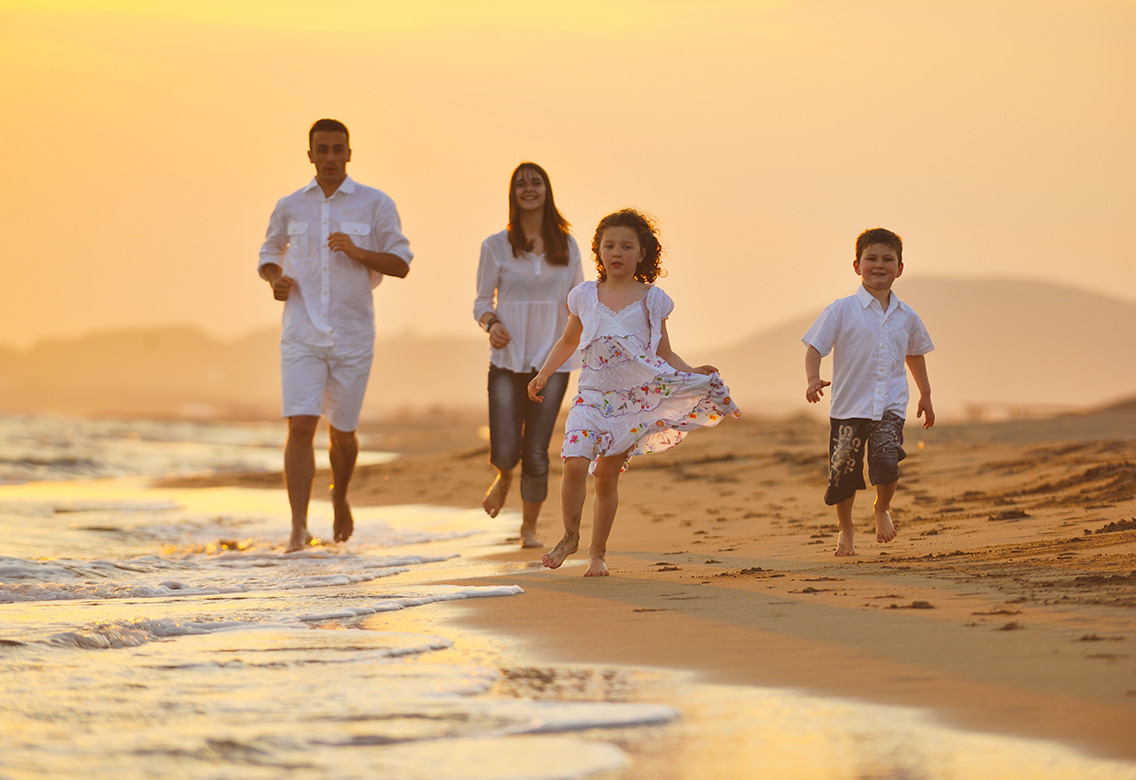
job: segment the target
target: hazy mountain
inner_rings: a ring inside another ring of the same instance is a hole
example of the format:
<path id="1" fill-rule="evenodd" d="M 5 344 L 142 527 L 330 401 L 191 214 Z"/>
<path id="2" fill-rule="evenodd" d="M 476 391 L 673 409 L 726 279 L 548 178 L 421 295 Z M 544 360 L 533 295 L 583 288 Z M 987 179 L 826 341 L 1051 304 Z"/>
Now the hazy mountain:
<path id="1" fill-rule="evenodd" d="M 979 412 L 995 417 L 1101 405 L 1136 395 L 1135 305 L 1060 286 L 1033 281 L 928 279 L 915 276 L 898 280 L 895 291 L 920 312 L 938 348 L 927 357 L 937 411 L 944 419 Z M 0 410 L 133 414 L 186 414 L 272 417 L 279 413 L 278 331 L 274 328 L 223 342 L 186 327 L 97 334 L 77 339 L 45 342 L 26 352 L 0 348 Z M 379 340 L 365 411 L 372 416 L 435 408 L 485 409 L 486 338 L 419 338 L 407 336 Z M 696 353 L 687 357 L 719 366 L 744 412 L 758 415 L 808 411 L 827 415 L 827 402 L 811 408 L 804 401 L 803 346 L 799 340 L 827 301 L 820 301 L 812 312 L 713 354 Z M 828 359 L 821 372 L 831 377 Z"/>
<path id="2" fill-rule="evenodd" d="M 1136 305 L 1053 284 L 1011 279 L 955 279 L 904 277 L 896 281 L 895 292 L 919 312 L 937 347 L 927 358 L 936 410 L 940 415 L 1001 416 L 1025 415 L 1063 408 L 1095 406 L 1136 395 Z M 804 408 L 804 346 L 800 340 L 827 302 L 821 302 L 814 312 L 755 336 L 707 358 L 721 369 L 741 407 L 780 413 Z M 822 364 L 822 377 L 831 378 L 831 356 Z M 813 409 L 827 413 L 827 400 Z"/>

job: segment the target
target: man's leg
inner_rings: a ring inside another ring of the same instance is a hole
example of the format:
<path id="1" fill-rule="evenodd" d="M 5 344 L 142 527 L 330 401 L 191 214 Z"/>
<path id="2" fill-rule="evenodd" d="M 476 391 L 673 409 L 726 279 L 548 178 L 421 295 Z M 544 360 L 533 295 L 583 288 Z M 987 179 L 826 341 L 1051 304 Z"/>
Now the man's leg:
<path id="1" fill-rule="evenodd" d="M 358 438 L 355 431 L 341 431 L 329 425 L 330 450 L 329 455 L 333 478 L 331 489 L 331 498 L 334 512 L 333 533 L 335 542 L 344 542 L 350 538 L 354 530 L 353 519 L 347 497 L 348 486 L 354 470 L 358 453 Z"/>
<path id="2" fill-rule="evenodd" d="M 319 420 L 319 416 L 298 415 L 289 417 L 288 436 L 284 456 L 284 475 L 292 516 L 292 530 L 287 553 L 302 549 L 308 544 L 307 513 L 315 471 L 315 463 L 313 441 Z"/>

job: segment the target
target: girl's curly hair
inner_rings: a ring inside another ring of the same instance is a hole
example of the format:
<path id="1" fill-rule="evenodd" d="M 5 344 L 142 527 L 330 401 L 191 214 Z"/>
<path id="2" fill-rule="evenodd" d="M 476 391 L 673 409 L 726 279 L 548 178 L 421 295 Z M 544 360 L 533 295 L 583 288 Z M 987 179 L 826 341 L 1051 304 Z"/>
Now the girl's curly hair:
<path id="1" fill-rule="evenodd" d="M 633 209 L 622 209 L 603 218 L 599 223 L 595 232 L 591 246 L 597 269 L 599 282 L 605 281 L 607 275 L 601 259 L 600 248 L 603 234 L 607 229 L 615 227 L 630 227 L 636 232 L 641 247 L 644 251 L 644 255 L 637 265 L 634 277 L 641 282 L 652 284 L 657 278 L 667 275 L 661 266 L 662 247 L 659 241 L 657 228 L 654 220 Z"/>

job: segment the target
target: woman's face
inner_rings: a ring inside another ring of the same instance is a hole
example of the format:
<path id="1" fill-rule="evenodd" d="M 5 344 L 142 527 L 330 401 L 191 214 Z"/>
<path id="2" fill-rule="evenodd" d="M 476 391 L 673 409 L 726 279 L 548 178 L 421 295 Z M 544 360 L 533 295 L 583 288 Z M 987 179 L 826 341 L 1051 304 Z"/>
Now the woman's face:
<path id="1" fill-rule="evenodd" d="M 539 172 L 531 168 L 522 168 L 515 174 L 513 182 L 513 190 L 515 201 L 522 211 L 540 211 L 544 209 L 547 193 L 546 183 Z"/>

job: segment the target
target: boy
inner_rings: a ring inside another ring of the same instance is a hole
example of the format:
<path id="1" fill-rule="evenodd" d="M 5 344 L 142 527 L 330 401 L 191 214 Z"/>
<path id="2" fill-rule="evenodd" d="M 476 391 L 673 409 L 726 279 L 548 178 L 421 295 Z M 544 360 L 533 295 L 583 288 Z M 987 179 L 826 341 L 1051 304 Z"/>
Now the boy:
<path id="1" fill-rule="evenodd" d="M 907 456 L 902 447 L 908 395 L 905 361 L 920 392 L 916 417 L 924 417 L 924 428 L 931 428 L 935 419 L 924 355 L 935 348 L 918 314 L 890 291 L 903 269 L 901 237 L 888 230 L 876 228 L 864 231 L 857 239 L 853 267 L 863 283 L 854 295 L 837 300 L 825 309 L 802 339 L 806 346 L 807 401 L 817 403 L 823 395 L 823 388 L 832 384 L 829 479 L 824 503 L 836 507 L 839 530 L 837 556 L 855 556 L 852 510 L 856 491 L 866 488 L 862 472 L 866 448 L 870 481 L 876 488 L 874 511 L 878 543 L 890 542 L 897 535 L 888 510 L 899 479 L 898 462 Z M 820 379 L 821 359 L 833 350 L 833 383 Z"/>

